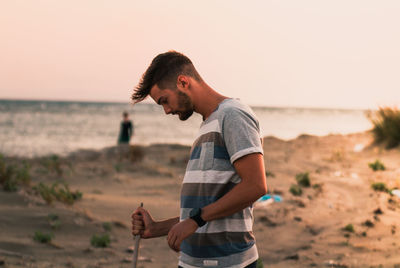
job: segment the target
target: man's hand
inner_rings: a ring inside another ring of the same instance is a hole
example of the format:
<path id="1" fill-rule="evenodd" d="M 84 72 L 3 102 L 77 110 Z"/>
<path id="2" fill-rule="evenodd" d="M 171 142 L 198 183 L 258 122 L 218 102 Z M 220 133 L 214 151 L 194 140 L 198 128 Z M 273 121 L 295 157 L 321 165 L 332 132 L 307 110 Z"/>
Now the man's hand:
<path id="1" fill-rule="evenodd" d="M 197 223 L 193 220 L 189 218 L 174 225 L 169 232 L 167 238 L 168 244 L 170 248 L 177 252 L 179 252 L 182 241 L 191 235 L 196 231 L 198 227 Z"/>
<path id="2" fill-rule="evenodd" d="M 140 235 L 142 239 L 143 238 L 151 238 L 156 236 L 154 229 L 155 227 L 155 222 L 151 216 L 148 211 L 141 207 L 138 207 L 132 214 L 131 216 L 132 220 L 132 235 Z"/>

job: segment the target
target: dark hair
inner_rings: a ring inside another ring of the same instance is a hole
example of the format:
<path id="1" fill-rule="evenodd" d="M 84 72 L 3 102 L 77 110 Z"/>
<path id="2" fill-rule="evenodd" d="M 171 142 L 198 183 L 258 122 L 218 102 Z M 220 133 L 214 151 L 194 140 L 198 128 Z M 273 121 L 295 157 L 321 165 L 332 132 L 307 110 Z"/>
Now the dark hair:
<path id="1" fill-rule="evenodd" d="M 136 103 L 141 101 L 146 98 L 149 94 L 152 87 L 156 85 L 161 89 L 169 88 L 174 90 L 176 87 L 177 77 L 182 74 L 192 77 L 198 81 L 201 81 L 201 78 L 195 69 L 190 59 L 184 55 L 178 52 L 174 51 L 168 51 L 168 52 L 157 55 L 152 61 L 150 65 L 145 72 L 142 77 L 140 82 L 136 87 L 132 95 L 132 100 Z"/>
<path id="2" fill-rule="evenodd" d="M 128 112 L 126 111 L 124 111 L 122 115 L 126 117 L 128 116 Z"/>

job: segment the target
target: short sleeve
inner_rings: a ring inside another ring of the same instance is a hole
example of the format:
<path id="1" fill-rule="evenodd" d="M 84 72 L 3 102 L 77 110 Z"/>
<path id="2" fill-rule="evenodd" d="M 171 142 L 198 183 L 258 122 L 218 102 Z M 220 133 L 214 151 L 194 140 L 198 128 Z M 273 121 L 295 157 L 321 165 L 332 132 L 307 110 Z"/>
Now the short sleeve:
<path id="1" fill-rule="evenodd" d="M 258 153 L 263 154 L 263 151 L 260 137 L 259 126 L 258 122 L 254 115 L 240 109 L 236 108 L 229 108 L 224 115 L 222 121 L 222 134 L 230 159 L 231 164 L 238 159 L 246 155 L 254 153 Z"/>

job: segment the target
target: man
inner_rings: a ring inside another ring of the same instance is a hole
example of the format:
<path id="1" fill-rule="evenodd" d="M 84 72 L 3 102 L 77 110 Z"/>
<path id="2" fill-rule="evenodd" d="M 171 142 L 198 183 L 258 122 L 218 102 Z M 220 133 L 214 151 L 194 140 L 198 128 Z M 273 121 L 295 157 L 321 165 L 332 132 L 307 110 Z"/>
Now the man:
<path id="1" fill-rule="evenodd" d="M 128 112 L 124 111 L 123 114 L 123 119 L 120 124 L 120 130 L 118 140 L 118 144 L 129 144 L 130 139 L 133 134 L 133 125 L 131 120 L 129 120 L 129 117 Z"/>
<path id="2" fill-rule="evenodd" d="M 204 117 L 197 137 L 192 147 L 181 191 L 181 207 L 180 216 L 156 222 L 147 210 L 138 207 L 132 215 L 132 235 L 140 234 L 143 239 L 167 235 L 167 241 L 170 248 L 180 253 L 179 267 L 256 267 L 258 255 L 252 230 L 253 217 L 252 204 L 267 192 L 267 187 L 258 122 L 250 108 L 242 104 L 237 100 L 228 98 L 218 93 L 205 83 L 196 70 L 189 58 L 178 52 L 170 51 L 155 57 L 143 76 L 132 96 L 133 101 L 138 102 L 150 95 L 157 104 L 162 105 L 166 114 L 177 114 L 181 120 L 187 120 L 195 111 Z"/>

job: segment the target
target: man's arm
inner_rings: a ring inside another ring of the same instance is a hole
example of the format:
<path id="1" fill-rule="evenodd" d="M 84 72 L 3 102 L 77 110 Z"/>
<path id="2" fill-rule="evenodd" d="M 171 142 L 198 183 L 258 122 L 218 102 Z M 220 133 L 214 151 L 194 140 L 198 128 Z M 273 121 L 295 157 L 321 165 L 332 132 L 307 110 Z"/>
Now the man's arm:
<path id="1" fill-rule="evenodd" d="M 244 209 L 252 204 L 267 192 L 267 188 L 266 181 L 264 163 L 262 154 L 258 153 L 252 153 L 254 154 L 245 155 L 234 162 L 234 166 L 236 171 L 242 180 L 230 191 L 218 200 L 215 202 L 203 208 L 201 216 L 205 221 L 210 221 L 225 217 L 233 214 Z M 198 227 L 195 221 L 189 218 L 172 227 L 172 228 L 168 234 L 168 243 L 170 247 L 176 251 L 179 251 L 181 242 L 196 231 Z"/>
<path id="2" fill-rule="evenodd" d="M 154 221 L 149 212 L 143 208 L 139 207 L 133 212 L 132 217 L 132 235 L 138 235 L 140 234 L 142 238 L 151 238 L 163 236 L 167 235 L 170 230 L 173 226 L 179 222 L 179 217 L 176 217 L 165 220 L 159 221 Z"/>
<path id="3" fill-rule="evenodd" d="M 234 165 L 236 171 L 242 180 L 241 182 L 237 184 L 234 188 L 217 201 L 203 208 L 201 216 L 205 221 L 210 221 L 231 215 L 251 205 L 267 192 L 267 188 L 263 156 L 257 152 L 253 154 L 250 154 L 236 160 L 233 165 Z"/>

